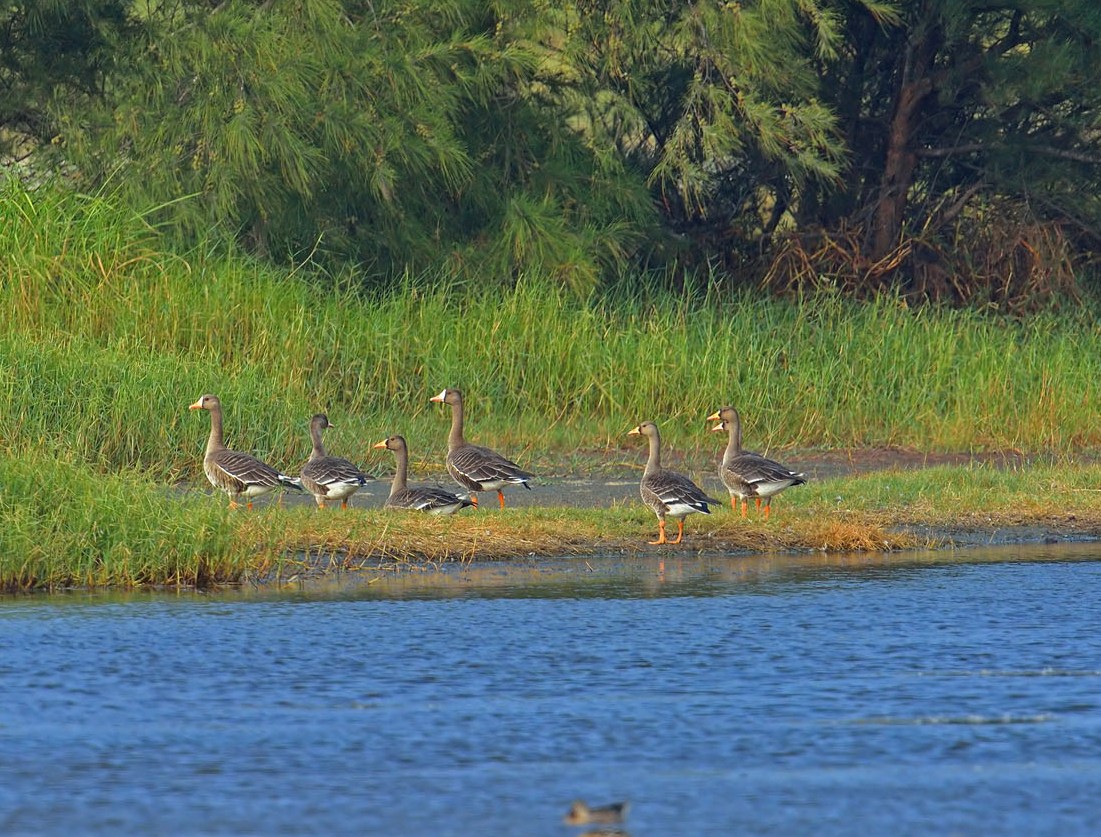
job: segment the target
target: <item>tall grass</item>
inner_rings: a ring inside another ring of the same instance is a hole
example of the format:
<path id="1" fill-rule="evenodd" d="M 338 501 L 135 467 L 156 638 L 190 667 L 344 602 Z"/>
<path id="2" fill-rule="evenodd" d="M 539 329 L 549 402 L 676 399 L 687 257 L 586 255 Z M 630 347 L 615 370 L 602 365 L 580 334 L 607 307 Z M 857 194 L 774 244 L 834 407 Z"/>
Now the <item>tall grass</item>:
<path id="1" fill-rule="evenodd" d="M 643 418 L 657 420 L 672 448 L 713 452 L 720 443 L 705 431 L 704 416 L 730 402 L 743 413 L 747 445 L 757 449 L 892 445 L 944 450 L 1011 448 L 1072 451 L 1101 441 L 1093 415 L 1099 377 L 1098 328 L 1086 311 L 1011 321 L 973 311 L 910 307 L 889 297 L 857 305 L 829 295 L 794 302 L 726 294 L 707 280 L 679 294 L 638 287 L 580 299 L 568 292 L 522 281 L 509 293 L 413 278 L 370 298 L 303 272 L 290 274 L 212 252 L 168 253 L 144 221 L 108 200 L 11 188 L 0 194 L 0 317 L 0 446 L 10 452 L 43 451 L 104 473 L 138 469 L 157 481 L 196 478 L 208 419 L 185 408 L 203 392 L 216 392 L 225 406 L 228 441 L 292 471 L 308 456 L 307 418 L 325 410 L 337 428 L 326 438 L 331 450 L 380 471 L 389 465 L 369 445 L 395 431 L 408 436 L 416 470 L 440 467 L 449 417 L 426 400 L 447 385 L 468 393 L 469 436 L 501 447 L 526 465 L 552 467 L 578 450 L 624 447 L 620 457 L 639 458 L 623 435 Z"/>
<path id="2" fill-rule="evenodd" d="M 102 475 L 86 465 L 67 463 L 41 455 L 25 453 L 17 457 L 0 454 L 0 590 L 69 587 L 130 587 L 153 584 L 199 585 L 238 580 L 254 557 L 235 541 L 227 508 L 198 497 L 185 498 L 169 497 L 168 492 L 130 474 Z"/>

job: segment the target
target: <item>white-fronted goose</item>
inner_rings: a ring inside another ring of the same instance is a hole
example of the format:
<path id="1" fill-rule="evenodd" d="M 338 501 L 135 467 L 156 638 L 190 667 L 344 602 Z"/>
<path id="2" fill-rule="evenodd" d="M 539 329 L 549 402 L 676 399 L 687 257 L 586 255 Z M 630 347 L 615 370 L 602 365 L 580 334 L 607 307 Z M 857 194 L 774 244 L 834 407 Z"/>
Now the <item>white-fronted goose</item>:
<path id="1" fill-rule="evenodd" d="M 743 450 L 740 416 L 735 408 L 726 405 L 707 419 L 720 422 L 711 429 L 716 432 L 727 431 L 728 441 L 719 469 L 719 476 L 730 493 L 732 509 L 737 509 L 737 500 L 741 500 L 743 518 L 747 513 L 747 501 L 749 497 L 754 497 L 759 511 L 762 497 L 765 501 L 764 511 L 765 519 L 769 519 L 771 498 L 791 486 L 805 484 L 804 474 L 794 472 L 777 462 L 754 452 Z"/>
<path id="2" fill-rule="evenodd" d="M 659 523 L 659 538 L 650 544 L 679 544 L 683 538 L 684 517 L 695 512 L 710 514 L 709 504 L 718 504 L 686 476 L 662 468 L 660 458 L 660 437 L 657 425 L 651 421 L 646 421 L 629 431 L 628 435 L 645 435 L 649 442 L 649 455 L 640 485 L 640 492 L 643 500 L 657 515 Z M 666 516 L 676 519 L 678 526 L 678 535 L 675 541 L 666 541 Z"/>
<path id="3" fill-rule="evenodd" d="M 490 449 L 468 443 L 463 436 L 463 397 L 461 391 L 456 389 L 445 389 L 429 400 L 449 404 L 452 410 L 452 424 L 448 440 L 447 468 L 452 477 L 462 486 L 471 492 L 497 490 L 501 510 L 506 506 L 502 488 L 511 485 L 522 485 L 530 490 L 529 482 L 535 476 L 522 470 L 518 465 Z M 477 508 L 477 496 L 471 493 L 472 504 Z"/>
<path id="4" fill-rule="evenodd" d="M 462 497 L 439 487 L 425 486 L 407 487 L 408 455 L 406 441 L 401 435 L 394 435 L 372 446 L 375 448 L 388 449 L 394 453 L 396 468 L 389 496 L 384 506 L 388 508 L 415 510 L 437 515 L 452 514 L 465 507 L 474 505 L 474 501 L 467 497 Z"/>
<path id="5" fill-rule="evenodd" d="M 209 481 L 215 488 L 223 491 L 229 496 L 231 508 L 236 508 L 238 498 L 246 497 L 247 508 L 252 509 L 252 499 L 281 487 L 303 490 L 300 481 L 284 474 L 250 454 L 227 449 L 223 440 L 223 422 L 221 404 L 217 396 L 205 394 L 188 408 L 192 410 L 201 409 L 207 410 L 211 417 L 211 427 L 203 462 L 204 471 Z"/>
<path id="6" fill-rule="evenodd" d="M 342 510 L 347 508 L 349 498 L 370 479 L 355 464 L 344 458 L 327 455 L 322 440 L 322 430 L 336 427 L 328 422 L 326 414 L 315 414 L 310 420 L 310 433 L 312 444 L 311 459 L 301 468 L 300 477 L 303 487 L 313 495 L 319 508 L 324 508 L 328 500 L 340 500 Z"/>
<path id="7" fill-rule="evenodd" d="M 581 800 L 575 800 L 563 818 L 563 822 L 568 825 L 613 825 L 622 823 L 626 818 L 628 807 L 628 801 L 620 802 L 599 806 L 590 806 Z"/>

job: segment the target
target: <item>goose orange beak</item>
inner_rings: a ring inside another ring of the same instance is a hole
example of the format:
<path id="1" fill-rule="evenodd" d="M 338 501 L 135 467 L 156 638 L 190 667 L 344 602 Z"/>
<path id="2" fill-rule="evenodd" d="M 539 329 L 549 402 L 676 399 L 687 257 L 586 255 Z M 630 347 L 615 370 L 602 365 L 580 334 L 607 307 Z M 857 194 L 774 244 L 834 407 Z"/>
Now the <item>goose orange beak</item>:
<path id="1" fill-rule="evenodd" d="M 718 410 L 715 413 L 707 417 L 706 421 L 717 421 L 721 420 Z"/>
<path id="2" fill-rule="evenodd" d="M 641 428 L 640 426 L 636 426 L 636 427 L 629 431 L 627 435 L 642 435 Z"/>
<path id="3" fill-rule="evenodd" d="M 383 448 L 383 449 L 387 447 L 385 439 L 373 445 L 372 448 Z"/>
<path id="4" fill-rule="evenodd" d="M 201 397 L 198 401 L 190 405 L 188 409 L 190 410 L 203 409 L 202 399 Z"/>

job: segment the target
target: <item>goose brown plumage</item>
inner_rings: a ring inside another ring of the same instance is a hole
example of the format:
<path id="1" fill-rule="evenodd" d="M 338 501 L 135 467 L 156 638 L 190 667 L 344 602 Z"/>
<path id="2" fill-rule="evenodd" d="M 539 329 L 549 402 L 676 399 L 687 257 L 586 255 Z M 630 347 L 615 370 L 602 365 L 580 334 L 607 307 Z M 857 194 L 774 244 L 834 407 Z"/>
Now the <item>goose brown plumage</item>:
<path id="1" fill-rule="evenodd" d="M 640 484 L 640 492 L 644 503 L 654 511 L 659 520 L 659 538 L 650 544 L 679 544 L 683 538 L 684 518 L 692 513 L 710 514 L 709 505 L 721 502 L 710 497 L 688 477 L 662 468 L 660 457 L 660 435 L 657 425 L 651 421 L 645 421 L 627 433 L 647 437 L 649 444 L 649 455 Z M 678 523 L 678 535 L 675 541 L 666 540 L 666 517 L 672 517 Z"/>
<path id="2" fill-rule="evenodd" d="M 447 469 L 456 482 L 471 492 L 472 504 L 477 508 L 477 497 L 473 492 L 496 490 L 501 510 L 505 507 L 503 488 L 512 485 L 522 485 L 530 490 L 529 482 L 534 476 L 491 449 L 468 443 L 463 435 L 464 409 L 462 392 L 457 389 L 445 389 L 429 400 L 447 404 L 452 408 L 452 425 L 448 440 Z"/>
<path id="3" fill-rule="evenodd" d="M 246 497 L 247 508 L 251 510 L 253 499 L 281 487 L 302 490 L 300 481 L 281 472 L 252 455 L 227 448 L 223 440 L 223 421 L 221 403 L 216 395 L 205 394 L 188 407 L 192 410 L 201 409 L 207 410 L 211 417 L 211 427 L 203 462 L 204 471 L 211 485 L 229 495 L 231 509 L 237 507 L 239 498 Z"/>
<path id="4" fill-rule="evenodd" d="M 312 445 L 312 452 L 309 460 L 300 471 L 300 478 L 304 488 L 313 495 L 319 508 L 324 508 L 328 500 L 340 500 L 342 510 L 347 508 L 349 498 L 371 479 L 349 460 L 327 454 L 322 441 L 322 430 L 336 427 L 330 423 L 326 414 L 315 414 L 310 420 L 310 433 Z"/>
<path id="5" fill-rule="evenodd" d="M 400 435 L 393 435 L 377 443 L 373 447 L 392 451 L 396 461 L 396 468 L 389 496 L 384 506 L 390 508 L 415 510 L 437 515 L 452 514 L 475 503 L 468 497 L 463 497 L 439 487 L 427 486 L 415 486 L 411 487 L 407 486 L 408 454 L 406 440 Z"/>
<path id="6" fill-rule="evenodd" d="M 764 512 L 765 519 L 769 519 L 771 498 L 789 487 L 806 483 L 804 475 L 793 471 L 779 463 L 760 454 L 742 449 L 742 434 L 740 416 L 737 409 L 726 405 L 707 418 L 718 423 L 711 429 L 716 432 L 727 431 L 728 441 L 719 469 L 720 478 L 730 494 L 732 508 L 736 509 L 740 498 L 743 517 L 747 515 L 748 497 L 754 497 L 759 511 L 762 497 L 765 501 Z"/>
<path id="7" fill-rule="evenodd" d="M 613 825 L 622 823 L 626 817 L 629 805 L 626 801 L 597 806 L 590 806 L 581 800 L 575 800 L 563 818 L 565 824 L 574 826 L 595 824 L 596 825 Z"/>

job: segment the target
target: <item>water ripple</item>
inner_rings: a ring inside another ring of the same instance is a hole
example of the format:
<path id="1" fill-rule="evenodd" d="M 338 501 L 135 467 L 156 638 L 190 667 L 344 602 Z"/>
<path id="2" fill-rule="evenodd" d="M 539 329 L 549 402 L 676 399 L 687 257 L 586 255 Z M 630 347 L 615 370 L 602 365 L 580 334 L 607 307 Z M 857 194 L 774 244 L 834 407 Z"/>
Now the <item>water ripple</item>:
<path id="1" fill-rule="evenodd" d="M 1086 561 L 1080 547 L 1074 561 L 929 561 L 893 556 L 830 565 L 830 558 L 669 557 L 662 577 L 651 560 L 531 573 L 502 588 L 498 573 L 433 576 L 438 588 L 341 590 L 321 594 L 0 600 L 0 834 L 390 834 L 459 837 L 481 834 L 563 837 L 562 813 L 573 799 L 631 799 L 631 834 L 759 835 L 1098 834 L 1097 789 L 1101 784 L 1101 633 L 1082 592 L 1097 588 L 1101 560 Z"/>
<path id="2" fill-rule="evenodd" d="M 1008 715 L 994 716 L 974 715 L 952 716 L 900 717 L 881 716 L 853 719 L 849 723 L 860 725 L 917 726 L 989 726 L 1032 724 L 1042 724 L 1057 720 L 1056 715 L 1042 713 L 1034 715 Z"/>

